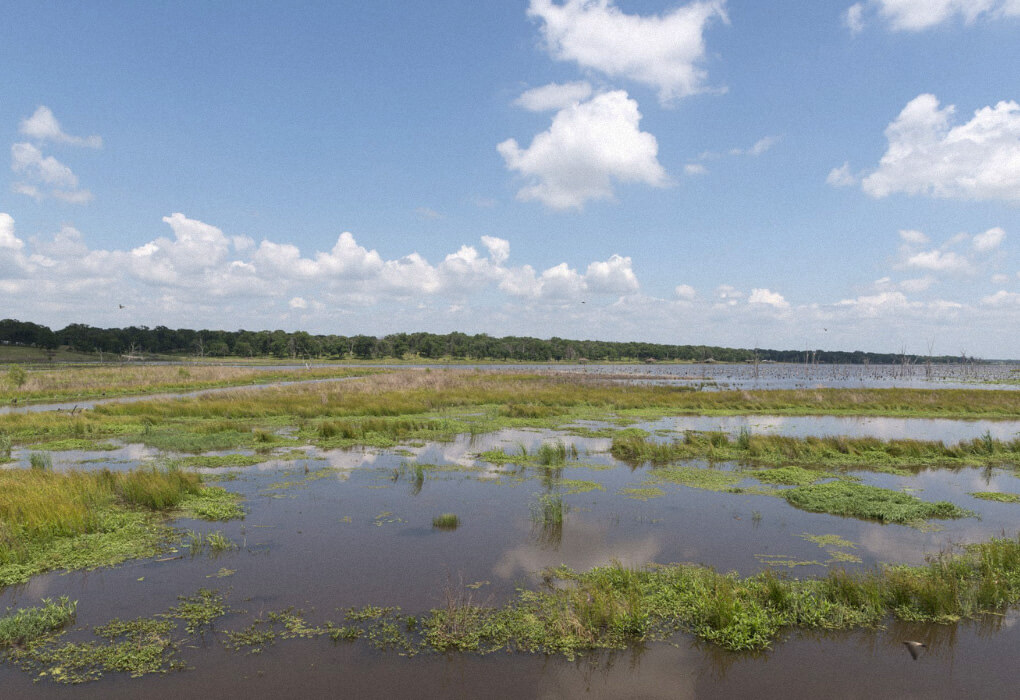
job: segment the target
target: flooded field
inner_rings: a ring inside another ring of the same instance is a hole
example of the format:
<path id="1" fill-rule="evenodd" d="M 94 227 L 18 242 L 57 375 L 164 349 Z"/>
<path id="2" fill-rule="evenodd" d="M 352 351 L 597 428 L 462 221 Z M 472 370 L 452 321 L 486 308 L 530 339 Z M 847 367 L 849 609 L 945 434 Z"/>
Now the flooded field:
<path id="1" fill-rule="evenodd" d="M 223 592 L 234 611 L 214 629 L 240 629 L 265 610 L 300 608 L 312 623 L 342 619 L 346 608 L 395 606 L 415 616 L 442 605 L 452 589 L 496 606 L 511 598 L 518 587 L 539 587 L 543 569 L 564 565 L 580 571 L 617 562 L 631 568 L 653 563 L 694 562 L 747 576 L 770 566 L 802 576 L 823 575 L 831 567 L 868 567 L 880 563 L 923 563 L 925 555 L 960 543 L 978 542 L 1016 528 L 1018 505 L 976 499 L 969 493 L 992 491 L 1020 494 L 1020 480 L 1011 469 L 926 470 L 914 476 L 862 474 L 865 483 L 959 504 L 975 515 L 919 528 L 804 512 L 773 495 L 730 493 L 656 483 L 657 494 L 645 493 L 655 468 L 622 464 L 606 454 L 610 440 L 580 438 L 548 431 L 507 431 L 400 450 L 308 450 L 307 457 L 218 471 L 229 490 L 243 494 L 248 513 L 242 522 L 177 521 L 179 527 L 221 531 L 239 547 L 219 555 L 136 561 L 112 569 L 44 575 L 2 593 L 0 605 L 10 608 L 64 595 L 80 600 L 76 628 L 147 615 L 173 604 L 178 595 L 209 587 Z M 1019 646 L 1012 613 L 998 621 L 832 634 L 785 633 L 772 651 L 747 656 L 723 651 L 681 635 L 645 649 L 596 654 L 573 661 L 525 655 L 486 657 L 425 654 L 408 660 L 395 651 L 365 649 L 365 643 L 299 639 L 282 641 L 255 655 L 226 650 L 213 630 L 183 655 L 193 670 L 150 679 L 106 679 L 74 691 L 92 696 L 168 696 L 199 688 L 227 698 L 267 689 L 301 688 L 314 696 L 356 687 L 369 694 L 415 695 L 422 686 L 447 696 L 475 697 L 499 675 L 525 696 L 626 695 L 636 692 L 648 697 L 723 696 L 754 691 L 757 696 L 788 695 L 789 683 L 821 690 L 855 678 L 853 668 L 888 677 L 873 691 L 886 698 L 927 686 L 926 696 L 950 697 L 955 689 L 978 687 L 995 658 L 1010 664 Z M 129 446 L 106 452 L 54 454 L 54 468 L 134 467 L 167 457 L 150 448 Z M 532 452 L 558 442 L 578 455 L 554 467 L 488 463 L 477 456 L 493 449 Z M 4 687 L 41 697 L 62 695 L 67 691 L 6 666 L 0 672 Z M 934 639 L 921 674 L 899 643 L 902 635 Z M 535 517 L 536 505 L 548 497 L 563 499 L 563 521 L 549 524 Z M 737 474 L 736 486 L 759 483 L 737 464 L 714 465 Z M 459 525 L 450 531 L 432 526 L 441 513 L 456 513 Z M 774 429 L 809 435 L 812 426 L 764 421 Z M 811 659 L 828 659 L 826 673 L 805 672 Z M 974 425 L 955 425 L 960 437 L 974 434 Z M 882 420 L 871 420 L 872 432 L 883 432 Z M 952 684 L 936 682 L 942 672 Z"/>
<path id="2" fill-rule="evenodd" d="M 73 623 L 40 654 L 0 664 L 0 680 L 6 697 L 249 697 L 253 696 L 482 697 L 498 694 L 519 697 L 910 697 L 1013 697 L 1020 627 L 1016 608 L 963 621 L 912 622 L 892 617 L 843 629 L 784 627 L 761 649 L 737 651 L 685 629 L 608 649 L 536 652 L 502 649 L 486 655 L 428 643 L 433 611 L 505 609 L 537 591 L 564 592 L 585 584 L 577 575 L 602 567 L 642 570 L 653 565 L 696 564 L 744 581 L 768 571 L 790 585 L 842 571 L 862 575 L 889 565 L 924 566 L 935 555 L 962 551 L 961 546 L 1017 535 L 1020 487 L 1016 461 L 981 457 L 981 443 L 994 453 L 1020 440 L 1020 421 L 828 415 L 651 416 L 599 421 L 584 413 L 555 427 L 519 426 L 480 431 L 456 429 L 444 439 L 405 438 L 372 447 L 380 438 L 359 432 L 360 447 L 330 447 L 341 424 L 279 424 L 249 447 L 179 451 L 158 446 L 158 440 L 109 437 L 68 450 L 16 444 L 4 469 L 130 473 L 140 468 L 179 464 L 243 499 L 244 519 L 213 521 L 178 516 L 170 525 L 188 534 L 161 552 L 104 569 L 46 572 L 0 590 L 0 609 L 23 609 L 65 597 L 78 602 Z M 777 465 L 749 459 L 674 459 L 666 462 L 614 457 L 623 435 L 668 447 L 712 439 L 719 449 L 735 449 L 753 435 L 796 440 L 834 436 L 856 439 L 932 441 L 978 452 L 908 469 L 896 461 L 803 468 L 794 457 Z M 912 504 L 946 503 L 946 508 L 929 515 L 900 520 L 832 514 L 790 497 L 791 492 L 828 484 L 913 498 Z M 83 661 L 109 633 L 123 655 L 150 653 L 149 637 L 110 624 L 130 620 L 167 638 L 150 670 Z M 915 662 L 902 642 L 927 644 Z M 481 419 L 467 407 L 457 420 Z M 454 416 L 440 409 L 437 420 L 450 422 Z"/>

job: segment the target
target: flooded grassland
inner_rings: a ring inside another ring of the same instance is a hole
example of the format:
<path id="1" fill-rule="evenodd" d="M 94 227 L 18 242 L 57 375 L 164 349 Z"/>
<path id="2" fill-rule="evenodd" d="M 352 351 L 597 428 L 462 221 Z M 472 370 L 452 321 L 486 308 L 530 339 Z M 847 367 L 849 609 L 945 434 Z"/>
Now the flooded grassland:
<path id="1" fill-rule="evenodd" d="M 475 371 L 405 370 L 346 380 L 98 406 L 83 412 L 11 413 L 0 417 L 0 611 L 0 683 L 15 696 L 164 697 L 194 692 L 226 697 L 266 694 L 477 697 L 492 693 L 546 697 L 910 696 L 1013 695 L 1020 595 L 1020 392 L 991 389 L 827 388 L 715 391 L 652 382 Z M 915 662 L 903 641 L 926 643 Z"/>

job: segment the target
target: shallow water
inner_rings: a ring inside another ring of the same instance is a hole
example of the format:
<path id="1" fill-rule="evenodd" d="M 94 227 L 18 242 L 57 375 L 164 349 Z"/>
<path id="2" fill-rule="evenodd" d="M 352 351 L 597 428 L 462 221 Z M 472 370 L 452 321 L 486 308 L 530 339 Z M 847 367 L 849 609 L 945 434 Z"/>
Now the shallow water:
<path id="1" fill-rule="evenodd" d="M 865 482 L 914 492 L 926 500 L 948 500 L 975 511 L 980 517 L 936 522 L 942 530 L 923 530 L 803 512 L 772 496 L 707 492 L 674 485 L 662 485 L 665 495 L 645 501 L 628 498 L 620 489 L 641 485 L 652 469 L 621 464 L 605 453 L 610 441 L 542 431 L 516 430 L 393 451 L 311 449 L 305 461 L 271 460 L 253 467 L 218 471 L 238 476 L 222 485 L 245 496 L 249 513 L 242 522 L 221 523 L 181 520 L 176 525 L 204 532 L 220 530 L 241 546 L 236 552 L 166 561 L 140 560 L 102 571 L 46 574 L 0 592 L 0 607 L 35 605 L 41 597 L 67 595 L 80 601 L 76 628 L 153 614 L 175 603 L 176 597 L 207 586 L 225 591 L 232 607 L 245 609 L 217 624 L 222 629 L 240 629 L 261 611 L 297 606 L 312 623 L 341 620 L 345 608 L 367 605 L 398 606 L 413 615 L 441 605 L 448 590 L 470 590 L 475 601 L 499 605 L 520 586 L 537 587 L 541 568 L 563 564 L 581 570 L 618 561 L 630 566 L 685 561 L 751 574 L 770 565 L 798 576 L 821 575 L 839 563 L 804 535 L 836 534 L 856 545 L 842 550 L 861 558 L 861 567 L 883 562 L 922 563 L 925 553 L 1016 531 L 1020 506 L 976 500 L 967 492 L 996 490 L 1020 494 L 1020 478 L 998 469 L 935 470 L 908 477 L 864 473 Z M 335 645 L 324 639 L 283 641 L 254 657 L 225 650 L 214 638 L 183 654 L 195 669 L 158 678 L 110 678 L 73 690 L 39 682 L 8 666 L 0 666 L 0 686 L 9 697 L 169 697 L 202 693 L 214 697 L 271 696 L 478 697 L 492 694 L 531 697 L 811 697 L 1012 696 L 1012 670 L 1020 644 L 1016 612 L 988 621 L 947 627 L 919 625 L 825 636 L 793 634 L 762 655 L 732 654 L 678 635 L 673 646 L 663 643 L 616 654 L 595 654 L 571 663 L 559 657 L 496 654 L 487 657 L 427 654 L 411 659 L 356 643 Z M 510 453 L 558 440 L 578 448 L 578 459 L 559 470 L 480 463 L 477 453 L 500 446 Z M 150 449 L 127 445 L 114 452 L 53 455 L 58 469 L 89 458 L 80 468 L 126 468 L 158 458 Z M 562 496 L 568 507 L 562 528 L 538 526 L 530 515 L 541 494 L 569 492 L 572 480 L 596 482 L 601 489 Z M 931 641 L 931 653 L 913 663 L 900 643 L 904 638 Z M 447 511 L 458 514 L 462 525 L 452 532 L 433 530 L 432 518 Z M 422 479 L 408 465 L 414 462 L 447 468 L 426 470 Z M 225 578 L 214 577 L 223 567 L 236 572 Z"/>

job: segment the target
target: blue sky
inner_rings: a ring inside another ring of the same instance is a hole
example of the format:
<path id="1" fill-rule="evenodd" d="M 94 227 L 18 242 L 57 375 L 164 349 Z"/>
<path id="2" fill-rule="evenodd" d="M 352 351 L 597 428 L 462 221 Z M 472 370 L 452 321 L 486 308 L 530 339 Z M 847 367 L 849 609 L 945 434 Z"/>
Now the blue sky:
<path id="1" fill-rule="evenodd" d="M 1020 356 L 1020 106 L 1020 0 L 723 1 L 591 0 L 372 3 L 6 2 L 0 29 L 0 136 L 10 153 L 0 179 L 0 315 L 43 323 L 304 330 L 345 334 L 429 330 L 746 346 L 924 352 L 1002 357 Z"/>

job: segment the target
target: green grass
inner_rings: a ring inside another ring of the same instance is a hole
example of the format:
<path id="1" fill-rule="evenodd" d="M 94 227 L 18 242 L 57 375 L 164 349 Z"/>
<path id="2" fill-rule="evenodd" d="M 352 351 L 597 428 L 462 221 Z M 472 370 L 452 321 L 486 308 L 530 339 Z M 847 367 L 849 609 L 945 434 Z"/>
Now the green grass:
<path id="1" fill-rule="evenodd" d="M 125 560 L 157 554 L 175 537 L 174 532 L 164 524 L 165 517 L 176 514 L 182 506 L 199 517 L 224 517 L 242 514 L 234 496 L 220 489 L 203 489 L 196 474 L 170 469 L 153 468 L 124 472 L 98 471 L 57 473 L 47 470 L 0 470 L 0 587 L 28 580 L 32 575 L 56 569 L 76 569 L 115 565 Z"/>
<path id="2" fill-rule="evenodd" d="M 862 519 L 875 520 L 885 523 L 910 524 L 932 519 L 951 519 L 973 516 L 971 512 L 945 501 L 927 502 L 909 494 L 864 484 L 838 481 L 797 487 L 780 493 L 791 505 L 808 511 Z"/>
<path id="3" fill-rule="evenodd" d="M 746 473 L 750 476 L 763 483 L 778 485 L 799 486 L 808 485 L 827 478 L 835 478 L 837 475 L 815 470 L 810 470 L 795 466 L 788 466 L 768 469 L 759 469 Z"/>
<path id="4" fill-rule="evenodd" d="M 47 471 L 52 470 L 52 459 L 51 455 L 44 453 L 34 453 L 36 452 L 30 454 L 29 461 L 31 469 Z"/>

